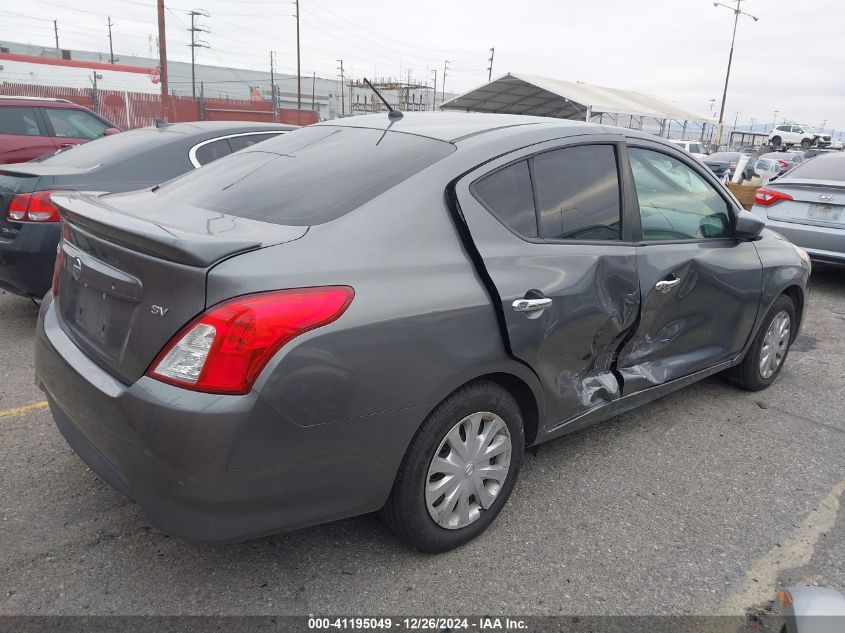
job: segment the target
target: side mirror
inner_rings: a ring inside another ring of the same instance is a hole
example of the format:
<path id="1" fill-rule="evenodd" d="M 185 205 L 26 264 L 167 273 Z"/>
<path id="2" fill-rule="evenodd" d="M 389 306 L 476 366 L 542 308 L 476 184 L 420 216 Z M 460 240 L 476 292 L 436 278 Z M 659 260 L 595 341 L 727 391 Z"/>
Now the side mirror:
<path id="1" fill-rule="evenodd" d="M 108 136 L 120 133 L 122 131 L 117 128 L 111 127 L 105 129 L 103 134 L 104 136 Z"/>
<path id="2" fill-rule="evenodd" d="M 736 223 L 734 231 L 734 236 L 738 239 L 749 241 L 753 241 L 758 239 L 766 225 L 764 221 L 755 214 L 744 210 L 739 212 L 736 219 Z"/>

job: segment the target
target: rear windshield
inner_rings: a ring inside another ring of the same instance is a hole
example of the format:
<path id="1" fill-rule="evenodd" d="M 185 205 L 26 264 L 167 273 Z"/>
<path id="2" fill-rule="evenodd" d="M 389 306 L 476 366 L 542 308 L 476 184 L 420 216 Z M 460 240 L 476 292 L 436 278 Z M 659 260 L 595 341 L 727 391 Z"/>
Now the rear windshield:
<path id="1" fill-rule="evenodd" d="M 735 152 L 719 152 L 710 155 L 707 160 L 712 162 L 713 161 L 717 162 L 720 161 L 735 161 L 739 159 L 740 154 Z"/>
<path id="2" fill-rule="evenodd" d="M 834 155 L 820 155 L 802 163 L 793 169 L 785 176 L 778 181 L 781 182 L 787 179 L 828 180 L 845 181 L 845 155 L 836 154 Z"/>
<path id="3" fill-rule="evenodd" d="M 138 153 L 149 149 L 158 147 L 172 140 L 184 139 L 183 135 L 146 128 L 142 128 L 99 138 L 86 143 L 75 146 L 44 158 L 38 161 L 48 165 L 71 167 L 88 169 L 102 165 L 106 166 L 131 157 Z"/>
<path id="4" fill-rule="evenodd" d="M 294 131 L 221 159 L 159 187 L 157 194 L 182 200 L 199 207 L 241 217 L 285 225 L 313 225 L 333 220 L 360 206 L 453 152 L 455 147 L 445 142 L 408 134 L 360 128 L 316 126 Z"/>

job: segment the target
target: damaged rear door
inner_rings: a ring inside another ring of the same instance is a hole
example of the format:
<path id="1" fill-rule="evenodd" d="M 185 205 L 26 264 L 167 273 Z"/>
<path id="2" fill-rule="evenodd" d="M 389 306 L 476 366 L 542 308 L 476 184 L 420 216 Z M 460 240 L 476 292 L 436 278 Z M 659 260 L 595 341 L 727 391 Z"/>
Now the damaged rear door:
<path id="1" fill-rule="evenodd" d="M 622 202 L 633 193 L 618 172 L 628 167 L 621 135 L 591 135 L 545 143 L 492 161 L 458 181 L 455 190 L 463 224 L 468 230 L 468 248 L 495 302 L 511 354 L 533 368 L 545 388 L 547 420 L 552 426 L 621 396 L 621 385 L 614 367 L 618 351 L 636 319 L 640 302 L 635 251 L 623 210 L 632 206 Z"/>
<path id="2" fill-rule="evenodd" d="M 641 234 L 636 247 L 642 299 L 641 313 L 635 331 L 620 353 L 617 366 L 624 381 L 626 395 L 704 370 L 735 358 L 742 350 L 752 330 L 760 300 L 762 277 L 762 266 L 753 243 L 736 239 L 732 234 L 736 211 L 735 204 L 707 171 L 682 153 L 641 139 L 632 139 L 629 144 L 630 171 L 636 192 Z"/>

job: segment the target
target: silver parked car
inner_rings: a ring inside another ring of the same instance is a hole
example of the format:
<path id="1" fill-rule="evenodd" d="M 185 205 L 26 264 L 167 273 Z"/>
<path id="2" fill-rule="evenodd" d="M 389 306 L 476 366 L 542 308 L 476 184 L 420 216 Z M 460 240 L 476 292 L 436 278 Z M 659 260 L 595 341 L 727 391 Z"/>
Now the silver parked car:
<path id="1" fill-rule="evenodd" d="M 814 261 L 845 267 L 845 153 L 836 152 L 817 156 L 795 167 L 782 176 L 757 191 L 752 211 L 762 218 L 770 228 L 774 229 L 805 250 Z"/>
<path id="2" fill-rule="evenodd" d="M 546 118 L 458 113 L 361 116 L 309 126 L 233 154 L 151 190 L 116 195 L 56 194 L 53 199 L 62 210 L 62 236 L 52 291 L 41 304 L 36 347 L 37 376 L 61 432 L 81 457 L 106 480 L 138 501 L 152 524 L 171 534 L 209 541 L 242 539 L 378 510 L 398 534 L 425 551 L 445 551 L 476 537 L 495 519 L 513 489 L 526 447 L 585 428 L 721 371 L 740 388 L 761 390 L 776 380 L 803 320 L 809 259 L 740 205 L 705 166 L 672 143 L 635 131 Z"/>

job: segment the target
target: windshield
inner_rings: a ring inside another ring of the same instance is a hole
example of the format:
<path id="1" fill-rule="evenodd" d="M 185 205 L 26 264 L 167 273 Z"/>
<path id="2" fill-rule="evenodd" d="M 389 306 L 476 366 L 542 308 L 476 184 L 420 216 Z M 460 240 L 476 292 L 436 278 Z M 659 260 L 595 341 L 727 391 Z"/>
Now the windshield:
<path id="1" fill-rule="evenodd" d="M 162 186 L 156 193 L 164 197 L 173 197 L 203 208 L 241 217 L 287 225 L 313 225 L 333 220 L 360 206 L 453 152 L 454 146 L 446 142 L 409 134 L 362 128 L 337 127 L 325 125 L 303 128 L 223 158 Z"/>

